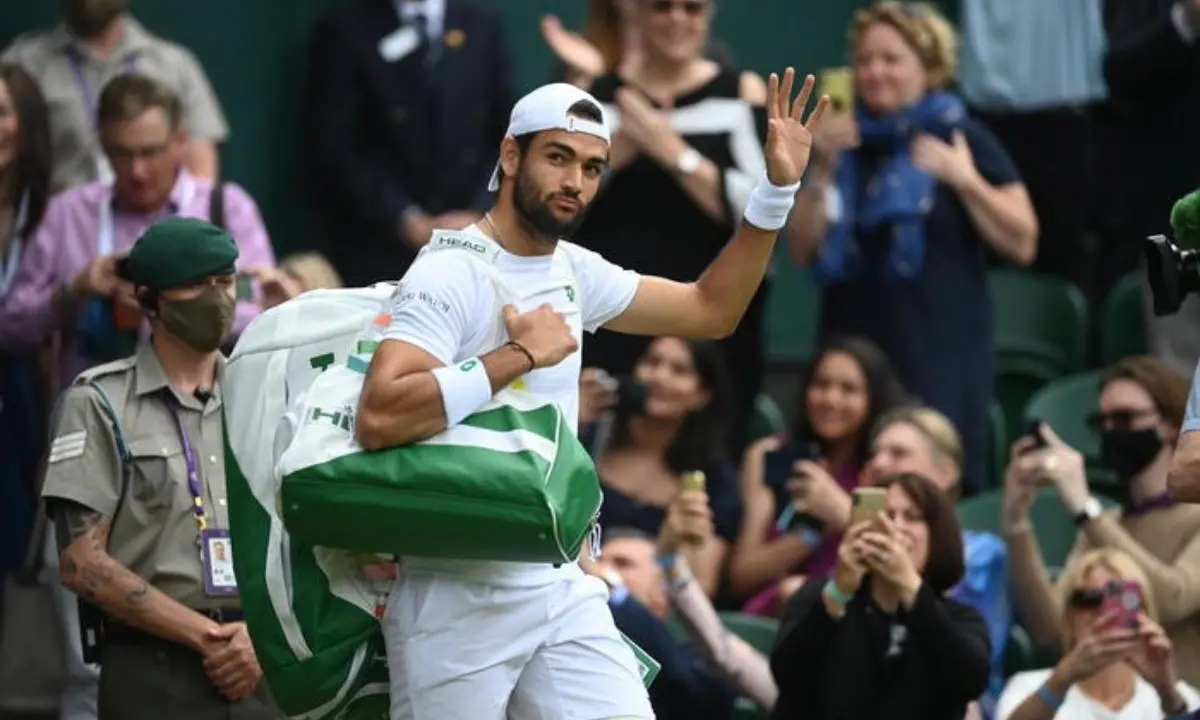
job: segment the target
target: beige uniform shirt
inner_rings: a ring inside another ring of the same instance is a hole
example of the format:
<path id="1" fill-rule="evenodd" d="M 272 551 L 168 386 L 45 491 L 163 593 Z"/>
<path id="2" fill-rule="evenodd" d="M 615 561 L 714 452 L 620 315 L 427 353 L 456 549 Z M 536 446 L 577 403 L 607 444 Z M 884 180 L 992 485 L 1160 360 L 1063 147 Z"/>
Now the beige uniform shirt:
<path id="1" fill-rule="evenodd" d="M 81 374 L 63 396 L 51 446 L 43 492 L 44 498 L 71 500 L 113 519 L 108 550 L 110 555 L 162 592 L 189 607 L 200 609 L 238 606 L 237 597 L 211 598 L 205 595 L 197 522 L 193 513 L 184 452 L 174 417 L 163 397 L 172 392 L 180 406 L 179 412 L 201 474 L 205 514 L 209 528 L 228 528 L 221 405 L 219 393 L 203 405 L 195 398 L 172 389 L 153 349 L 145 343 L 135 356 L 96 367 Z M 88 382 L 99 384 L 120 421 L 131 456 L 124 475 L 115 432 L 100 395 Z"/>
<path id="2" fill-rule="evenodd" d="M 85 45 L 76 41 L 64 27 L 24 34 L 16 39 L 0 56 L 0 60 L 18 63 L 38 81 L 49 106 L 53 167 L 52 180 L 53 190 L 58 191 L 100 179 L 101 155 L 93 116 L 99 94 L 107 82 L 119 74 L 135 72 L 155 78 L 177 93 L 181 99 L 186 126 L 192 138 L 220 142 L 228 137 L 228 126 L 213 90 L 199 62 L 187 48 L 153 35 L 131 17 L 127 17 L 124 36 L 112 57 L 102 60 L 92 56 Z M 78 58 L 78 74 L 74 58 Z"/>

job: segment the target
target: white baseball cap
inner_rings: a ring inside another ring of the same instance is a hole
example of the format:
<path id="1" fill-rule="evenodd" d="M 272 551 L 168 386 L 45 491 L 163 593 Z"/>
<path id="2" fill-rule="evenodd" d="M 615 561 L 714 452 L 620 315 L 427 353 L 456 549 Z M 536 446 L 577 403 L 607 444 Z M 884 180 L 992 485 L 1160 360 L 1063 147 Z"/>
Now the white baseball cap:
<path id="1" fill-rule="evenodd" d="M 521 98 L 512 109 L 506 136 L 513 137 L 550 130 L 560 130 L 586 133 L 610 142 L 610 134 L 607 122 L 603 120 L 599 123 L 569 115 L 568 110 L 578 102 L 589 102 L 603 112 L 602 105 L 588 92 L 566 83 L 554 83 L 539 87 Z M 500 186 L 500 163 L 498 162 L 489 182 L 488 191 L 497 191 Z"/>

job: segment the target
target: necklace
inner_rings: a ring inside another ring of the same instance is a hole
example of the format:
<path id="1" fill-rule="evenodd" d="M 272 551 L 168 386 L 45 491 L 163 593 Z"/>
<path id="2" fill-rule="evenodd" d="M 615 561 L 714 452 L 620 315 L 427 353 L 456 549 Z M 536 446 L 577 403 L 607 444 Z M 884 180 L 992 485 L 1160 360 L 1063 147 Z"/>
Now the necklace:
<path id="1" fill-rule="evenodd" d="M 490 215 L 490 212 L 485 212 L 483 218 L 487 223 L 491 231 L 495 235 L 495 239 L 502 248 L 507 247 L 501 233 Z"/>

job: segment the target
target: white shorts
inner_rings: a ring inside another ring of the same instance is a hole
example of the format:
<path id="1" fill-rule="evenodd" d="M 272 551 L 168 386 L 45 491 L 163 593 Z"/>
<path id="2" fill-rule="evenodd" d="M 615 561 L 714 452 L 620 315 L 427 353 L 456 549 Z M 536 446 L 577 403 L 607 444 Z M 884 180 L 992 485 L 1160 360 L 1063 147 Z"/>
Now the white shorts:
<path id="1" fill-rule="evenodd" d="M 623 718 L 654 720 L 654 716 L 632 652 L 616 630 L 607 602 L 608 588 L 600 581 L 574 569 L 563 579 L 541 587 L 499 587 L 453 576 L 406 572 L 391 594 L 383 623 L 390 672 L 391 720 L 597 720 Z"/>

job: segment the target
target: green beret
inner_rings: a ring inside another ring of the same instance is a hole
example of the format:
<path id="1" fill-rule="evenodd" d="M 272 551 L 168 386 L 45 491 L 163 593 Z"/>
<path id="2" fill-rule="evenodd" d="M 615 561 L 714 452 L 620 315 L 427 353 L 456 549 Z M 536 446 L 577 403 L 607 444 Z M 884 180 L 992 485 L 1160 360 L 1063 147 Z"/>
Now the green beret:
<path id="1" fill-rule="evenodd" d="M 172 217 L 154 224 L 140 236 L 129 253 L 118 265 L 118 275 L 136 285 L 159 289 L 164 289 L 189 285 L 210 276 L 232 274 L 239 253 L 235 241 L 226 231 L 204 220 L 185 217 Z"/>

